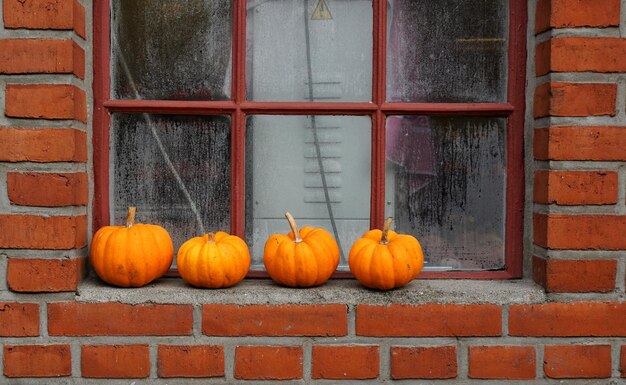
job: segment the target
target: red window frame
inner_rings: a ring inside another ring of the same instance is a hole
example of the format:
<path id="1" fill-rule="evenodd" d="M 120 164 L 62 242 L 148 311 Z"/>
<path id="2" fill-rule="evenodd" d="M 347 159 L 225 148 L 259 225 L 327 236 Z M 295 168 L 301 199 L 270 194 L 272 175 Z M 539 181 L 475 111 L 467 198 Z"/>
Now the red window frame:
<path id="1" fill-rule="evenodd" d="M 381 228 L 384 220 L 385 185 L 385 123 L 388 115 L 466 116 L 507 117 L 507 161 L 505 229 L 505 270 L 465 272 L 457 271 L 423 272 L 419 278 L 509 279 L 522 277 L 523 240 L 524 174 L 524 137 L 526 40 L 527 6 L 525 0 L 510 0 L 509 11 L 508 84 L 506 103 L 386 103 L 386 43 L 387 13 L 386 0 L 373 0 L 373 63 L 372 102 L 252 102 L 245 99 L 246 0 L 233 0 L 232 44 L 232 99 L 227 101 L 111 100 L 110 95 L 110 0 L 94 2 L 94 85 L 93 153 L 94 173 L 93 230 L 110 223 L 109 196 L 109 138 L 110 114 L 116 112 L 141 112 L 165 114 L 229 115 L 232 121 L 231 146 L 231 233 L 244 237 L 245 205 L 245 116 L 251 114 L 292 115 L 353 115 L 370 116 L 372 120 L 372 172 L 370 223 L 371 228 Z M 347 277 L 350 273 L 338 273 L 337 277 Z"/>

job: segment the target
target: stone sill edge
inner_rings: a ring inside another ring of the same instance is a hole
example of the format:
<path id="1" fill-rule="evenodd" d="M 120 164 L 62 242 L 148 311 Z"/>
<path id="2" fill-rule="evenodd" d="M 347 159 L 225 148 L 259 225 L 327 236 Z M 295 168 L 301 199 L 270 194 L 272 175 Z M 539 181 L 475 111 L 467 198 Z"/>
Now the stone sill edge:
<path id="1" fill-rule="evenodd" d="M 530 280 L 415 280 L 403 288 L 384 292 L 366 289 L 352 279 L 343 279 L 331 280 L 319 287 L 302 289 L 287 288 L 279 286 L 269 279 L 246 279 L 234 287 L 215 290 L 193 288 L 179 278 L 164 278 L 141 288 L 118 288 L 107 285 L 96 277 L 91 276 L 82 281 L 76 293 L 76 300 L 80 302 L 117 302 L 129 304 L 234 304 L 243 305 L 266 304 L 276 305 L 287 304 L 345 304 L 349 305 L 366 304 L 410 304 L 433 303 L 458 304 L 494 304 L 498 305 L 513 304 L 545 303 L 548 299 L 543 289 Z"/>

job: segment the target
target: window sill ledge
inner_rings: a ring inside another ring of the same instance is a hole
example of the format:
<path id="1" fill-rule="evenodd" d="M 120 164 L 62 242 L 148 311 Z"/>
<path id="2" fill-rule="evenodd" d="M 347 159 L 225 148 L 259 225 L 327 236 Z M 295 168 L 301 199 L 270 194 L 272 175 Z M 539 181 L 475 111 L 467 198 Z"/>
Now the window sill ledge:
<path id="1" fill-rule="evenodd" d="M 483 303 L 500 304 L 543 303 L 547 298 L 543 289 L 529 280 L 492 280 L 488 281 L 466 280 L 415 280 L 403 288 L 384 292 L 366 289 L 352 279 L 332 280 L 319 287 L 302 289 L 287 288 L 279 286 L 269 279 L 247 279 L 232 288 L 215 290 L 193 288 L 179 278 L 164 278 L 142 288 L 118 288 L 110 286 L 92 276 L 83 281 L 76 293 L 78 302 L 117 302 L 131 304 L 156 303 L 165 304 L 198 304 L 215 303 L 248 305 L 257 304 L 317 304 L 338 303 L 351 305 L 362 304 L 411 304 L 434 303 L 477 304 Z"/>

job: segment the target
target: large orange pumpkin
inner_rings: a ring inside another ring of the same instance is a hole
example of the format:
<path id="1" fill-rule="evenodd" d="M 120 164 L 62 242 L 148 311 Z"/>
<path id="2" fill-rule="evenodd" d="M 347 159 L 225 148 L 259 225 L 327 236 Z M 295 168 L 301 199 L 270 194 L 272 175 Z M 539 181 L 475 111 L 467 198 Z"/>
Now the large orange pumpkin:
<path id="1" fill-rule="evenodd" d="M 334 238 L 325 229 L 306 226 L 298 231 L 295 220 L 290 213 L 285 213 L 292 231 L 288 234 L 272 234 L 266 242 L 264 252 L 264 265 L 269 276 L 279 284 L 292 287 L 309 287 L 321 285 L 327 281 L 336 269 L 339 263 L 340 253 L 338 246 Z"/>
<path id="2" fill-rule="evenodd" d="M 239 237 L 222 232 L 218 232 L 190 239 L 181 246 L 177 254 L 177 267 L 182 279 L 194 286 L 208 288 L 223 288 L 235 285 L 245 277 L 249 269 L 250 263 L 250 255 L 248 247 L 244 241 Z"/>
<path id="3" fill-rule="evenodd" d="M 123 287 L 140 287 L 164 275 L 168 270 L 173 260 L 174 251 L 172 241 L 166 230 L 160 226 L 149 224 L 134 224 L 136 209 L 130 206 L 125 226 L 104 226 L 97 231 L 93 238 L 90 252 L 92 265 L 97 275 L 104 281 L 112 285 Z"/>
<path id="4" fill-rule="evenodd" d="M 357 280 L 366 287 L 386 290 L 403 286 L 418 276 L 423 266 L 423 254 L 422 249 L 417 239 L 409 235 L 402 235 L 390 230 L 392 218 L 388 218 L 385 222 L 383 230 L 376 229 L 366 232 L 363 237 L 356 241 L 349 252 L 349 264 L 350 270 Z"/>

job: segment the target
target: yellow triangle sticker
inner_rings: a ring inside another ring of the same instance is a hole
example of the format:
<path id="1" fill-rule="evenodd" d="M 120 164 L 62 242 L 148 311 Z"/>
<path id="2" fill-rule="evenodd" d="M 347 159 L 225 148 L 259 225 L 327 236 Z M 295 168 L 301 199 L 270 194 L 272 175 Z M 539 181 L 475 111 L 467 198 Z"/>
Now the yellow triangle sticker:
<path id="1" fill-rule="evenodd" d="M 319 0 L 314 10 L 312 15 L 311 20 L 331 20 L 333 19 L 329 9 L 325 1 L 326 0 Z"/>

